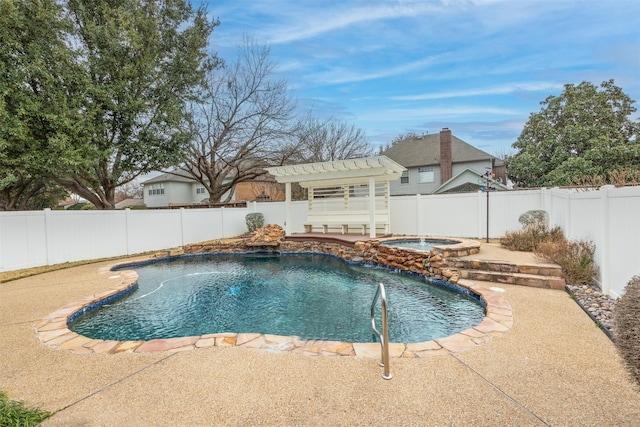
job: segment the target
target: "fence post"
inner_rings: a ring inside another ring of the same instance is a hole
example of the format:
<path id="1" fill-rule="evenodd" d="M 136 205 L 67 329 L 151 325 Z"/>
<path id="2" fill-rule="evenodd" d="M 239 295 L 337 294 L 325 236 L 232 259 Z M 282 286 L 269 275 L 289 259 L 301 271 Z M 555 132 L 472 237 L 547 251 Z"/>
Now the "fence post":
<path id="1" fill-rule="evenodd" d="M 421 195 L 416 193 L 416 235 L 421 236 L 423 235 L 423 228 L 421 227 L 422 223 L 422 216 L 420 200 Z"/>
<path id="2" fill-rule="evenodd" d="M 609 203 L 610 205 L 609 192 L 616 187 L 612 185 L 605 185 L 600 188 L 600 200 L 602 208 L 602 227 L 601 231 L 602 235 L 600 253 L 601 253 L 600 274 L 600 286 L 603 293 L 608 295 L 610 291 L 610 239 L 610 231 L 609 227 L 610 215 Z"/>
<path id="3" fill-rule="evenodd" d="M 226 238 L 225 228 L 224 223 L 225 211 L 225 207 L 223 206 L 219 209 L 221 209 L 221 222 L 220 227 L 221 225 L 221 236 L 222 238 Z"/>
<path id="4" fill-rule="evenodd" d="M 52 216 L 51 218 L 52 213 L 50 208 L 45 208 L 44 211 L 45 243 L 46 265 L 51 265 L 50 255 L 54 253 L 53 246 L 53 235 Z"/>
<path id="5" fill-rule="evenodd" d="M 483 230 L 484 230 L 483 224 L 485 221 L 486 210 L 484 209 L 485 205 L 483 202 L 483 192 L 478 190 L 476 199 L 477 203 L 477 207 L 476 209 L 478 221 L 477 224 L 477 238 L 482 239 Z"/>
<path id="6" fill-rule="evenodd" d="M 180 227 L 181 241 L 181 246 L 183 246 L 184 248 L 185 242 L 185 238 L 184 234 L 185 222 L 184 214 L 185 210 L 182 206 L 180 209 L 180 223 L 181 229 Z"/>
<path id="7" fill-rule="evenodd" d="M 130 245 L 131 233 L 130 208 L 126 208 L 125 211 L 125 233 L 126 249 L 126 253 L 127 255 L 131 255 Z"/>

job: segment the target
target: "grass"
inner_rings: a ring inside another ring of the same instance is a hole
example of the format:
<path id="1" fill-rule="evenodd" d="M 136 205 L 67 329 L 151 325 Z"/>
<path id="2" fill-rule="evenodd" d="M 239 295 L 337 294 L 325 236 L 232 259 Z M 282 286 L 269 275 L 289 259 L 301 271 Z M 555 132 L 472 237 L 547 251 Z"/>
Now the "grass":
<path id="1" fill-rule="evenodd" d="M 81 261 L 77 262 L 58 264 L 52 265 L 18 270 L 14 270 L 0 273 L 0 283 L 3 283 L 19 279 L 36 275 L 47 272 L 53 271 L 91 263 L 98 261 Z"/>
<path id="2" fill-rule="evenodd" d="M 0 391 L 0 427 L 22 427 L 35 426 L 50 416 L 50 413 L 36 408 L 27 407 L 23 402 L 18 402 L 9 400 L 5 392 Z"/>

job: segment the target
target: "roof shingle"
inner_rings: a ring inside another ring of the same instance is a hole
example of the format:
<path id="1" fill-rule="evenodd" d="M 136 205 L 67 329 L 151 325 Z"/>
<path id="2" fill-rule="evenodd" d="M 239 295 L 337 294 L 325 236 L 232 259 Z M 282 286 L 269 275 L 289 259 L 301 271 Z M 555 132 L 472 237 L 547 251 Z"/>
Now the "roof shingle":
<path id="1" fill-rule="evenodd" d="M 382 153 L 396 162 L 408 168 L 412 167 L 440 165 L 440 135 L 438 133 L 414 137 L 410 137 L 396 143 Z M 496 159 L 496 157 L 476 148 L 471 145 L 452 135 L 452 163 L 468 162 L 482 160 Z"/>

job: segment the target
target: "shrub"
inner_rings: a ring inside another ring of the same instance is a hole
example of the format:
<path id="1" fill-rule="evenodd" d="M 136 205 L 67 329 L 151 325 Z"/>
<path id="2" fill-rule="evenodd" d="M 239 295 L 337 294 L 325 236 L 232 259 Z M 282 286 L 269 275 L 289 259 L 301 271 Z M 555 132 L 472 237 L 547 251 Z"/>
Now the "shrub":
<path id="1" fill-rule="evenodd" d="M 593 283 L 598 273 L 598 268 L 594 261 L 595 245 L 589 241 L 568 241 L 563 237 L 562 239 L 553 241 L 546 241 L 539 244 L 535 250 L 535 254 L 550 260 L 555 263 L 561 266 L 564 278 L 569 284 Z"/>
<path id="2" fill-rule="evenodd" d="M 531 210 L 526 212 L 519 217 L 519 222 L 522 224 L 523 228 L 534 226 L 541 226 L 548 227 L 548 215 L 546 211 L 542 210 Z"/>
<path id="3" fill-rule="evenodd" d="M 0 391 L 0 427 L 9 426 L 36 426 L 51 415 L 49 412 L 44 411 L 34 408 L 27 407 L 24 403 L 9 400 L 5 392 Z"/>
<path id="4" fill-rule="evenodd" d="M 518 231 L 508 232 L 505 235 L 500 241 L 502 245 L 512 250 L 533 252 L 541 242 L 563 240 L 564 238 L 562 231 L 558 226 L 549 230 L 548 223 L 548 215 L 546 211 L 542 210 L 531 210 L 520 215 L 519 220 L 524 229 Z"/>
<path id="5" fill-rule="evenodd" d="M 614 314 L 614 326 L 616 335 L 615 344 L 633 380 L 640 386 L 640 276 L 635 276 L 628 282 L 623 295 L 616 303 Z"/>
<path id="6" fill-rule="evenodd" d="M 257 212 L 255 213 L 251 213 L 247 214 L 245 218 L 246 224 L 250 233 L 264 226 L 264 217 L 262 213 Z"/>
<path id="7" fill-rule="evenodd" d="M 562 231 L 559 227 L 556 227 L 549 229 L 546 223 L 541 223 L 539 222 L 532 225 L 527 226 L 522 230 L 511 232 L 507 232 L 504 237 L 500 239 L 502 245 L 512 250 L 532 252 L 543 242 L 552 242 L 561 240 L 565 240 Z"/>

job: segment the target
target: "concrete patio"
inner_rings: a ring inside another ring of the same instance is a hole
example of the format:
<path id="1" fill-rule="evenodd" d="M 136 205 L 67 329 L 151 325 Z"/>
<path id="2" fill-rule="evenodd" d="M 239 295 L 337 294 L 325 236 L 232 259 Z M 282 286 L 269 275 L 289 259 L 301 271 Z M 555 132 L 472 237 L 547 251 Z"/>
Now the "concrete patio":
<path id="1" fill-rule="evenodd" d="M 501 285 L 513 310 L 513 328 L 472 350 L 427 358 L 395 358 L 391 360 L 392 381 L 383 381 L 377 361 L 369 358 L 315 356 L 237 347 L 214 347 L 175 352 L 100 354 L 79 354 L 46 346 L 38 341 L 33 326 L 44 317 L 67 304 L 109 288 L 114 284 L 104 262 L 56 271 L 0 284 L 0 387 L 13 398 L 55 413 L 43 426 L 155 425 L 361 425 L 578 426 L 593 425 L 637 426 L 640 422 L 640 394 L 629 380 L 611 341 L 564 291 Z M 531 256 L 527 254 L 501 252 L 484 243 L 480 255 L 495 259 Z"/>

